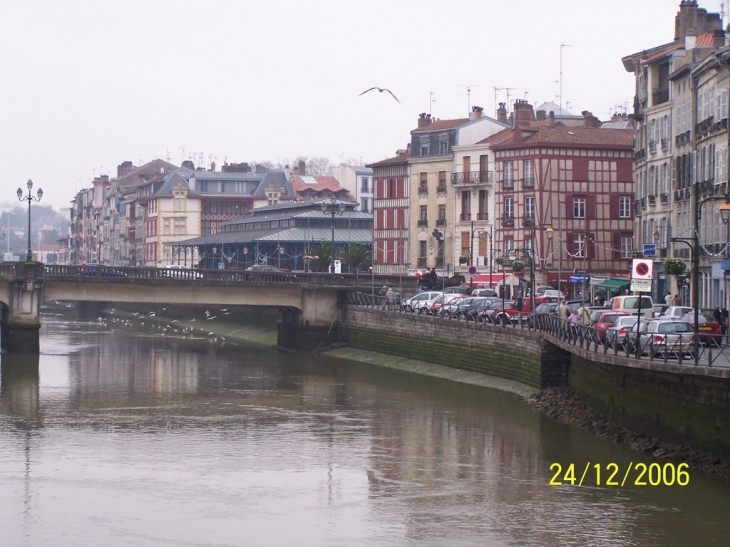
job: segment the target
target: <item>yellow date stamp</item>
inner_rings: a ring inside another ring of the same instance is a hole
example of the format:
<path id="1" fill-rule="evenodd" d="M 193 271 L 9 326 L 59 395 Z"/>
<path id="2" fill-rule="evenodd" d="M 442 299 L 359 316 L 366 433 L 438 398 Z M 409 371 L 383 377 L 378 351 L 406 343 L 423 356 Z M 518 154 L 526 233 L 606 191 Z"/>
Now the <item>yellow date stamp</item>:
<path id="1" fill-rule="evenodd" d="M 648 464 L 642 462 L 625 464 L 611 463 L 606 464 L 586 462 L 585 466 L 577 466 L 574 462 L 566 465 L 558 463 L 551 463 L 550 470 L 554 473 L 548 485 L 553 486 L 569 485 L 574 487 L 583 485 L 617 487 L 672 486 L 687 486 L 691 480 L 687 463 L 681 463 L 677 464 L 672 462 L 661 463 L 655 462 Z"/>

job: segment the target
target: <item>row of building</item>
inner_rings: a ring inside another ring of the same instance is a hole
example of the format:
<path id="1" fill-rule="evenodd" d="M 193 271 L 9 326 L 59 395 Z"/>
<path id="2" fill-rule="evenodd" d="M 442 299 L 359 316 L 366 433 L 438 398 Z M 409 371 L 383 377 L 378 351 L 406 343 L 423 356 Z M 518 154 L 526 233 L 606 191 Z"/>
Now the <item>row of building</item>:
<path id="1" fill-rule="evenodd" d="M 175 262 L 207 267 L 232 267 L 270 261 L 299 269 L 313 241 L 331 241 L 341 246 L 354 242 L 373 246 L 374 273 L 406 275 L 423 268 L 435 268 L 443 274 L 462 273 L 480 283 L 494 285 L 509 272 L 515 261 L 527 262 L 539 284 L 588 286 L 609 291 L 624 288 L 633 257 L 655 251 L 655 295 L 680 291 L 688 302 L 688 280 L 663 276 L 661 264 L 668 257 L 690 259 L 690 249 L 680 241 L 693 235 L 694 186 L 705 196 L 724 196 L 728 191 L 728 101 L 730 54 L 719 14 L 706 12 L 692 0 L 680 2 L 672 41 L 623 57 L 624 68 L 636 78 L 634 111 L 601 123 L 589 110 L 575 116 L 553 102 L 536 107 L 520 99 L 512 105 L 501 103 L 493 118 L 476 105 L 465 118 L 444 120 L 421 114 L 406 146 L 392 157 L 363 167 L 340 166 L 327 177 L 307 177 L 304 165 L 274 171 L 244 164 L 200 169 L 187 162 L 180 168 L 159 159 L 137 168 L 128 161 L 119 166 L 117 178 L 97 177 L 92 187 L 77 194 L 72 204 L 68 260 L 73 263 L 95 261 L 123 265 L 159 265 Z M 697 229 L 702 241 L 701 306 L 727 302 L 725 275 L 728 233 L 719 218 L 719 202 L 707 201 Z M 336 214 L 319 210 L 322 201 L 335 199 L 344 209 Z"/>

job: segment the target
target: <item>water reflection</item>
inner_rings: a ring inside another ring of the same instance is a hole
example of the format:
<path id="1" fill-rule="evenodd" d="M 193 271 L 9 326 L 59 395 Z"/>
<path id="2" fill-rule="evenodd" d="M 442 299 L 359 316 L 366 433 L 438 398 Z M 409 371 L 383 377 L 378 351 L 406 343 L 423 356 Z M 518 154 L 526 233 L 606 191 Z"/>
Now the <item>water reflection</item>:
<path id="1" fill-rule="evenodd" d="M 432 545 L 637 546 L 722 545 L 730 530 L 725 515 L 730 511 L 730 488 L 694 473 L 689 487 L 636 488 L 550 487 L 550 463 L 617 462 L 621 467 L 644 458 L 570 427 L 554 423 L 512 395 L 360 364 L 331 361 L 324 356 L 287 354 L 256 347 L 217 347 L 186 338 L 156 337 L 93 323 L 44 323 L 39 376 L 28 363 L 12 366 L 12 359 L 3 355 L 0 406 L 0 482 L 6 511 L 0 512 L 0 535 L 8 545 L 58 544 L 58 537 L 78 537 L 98 545 Z"/>

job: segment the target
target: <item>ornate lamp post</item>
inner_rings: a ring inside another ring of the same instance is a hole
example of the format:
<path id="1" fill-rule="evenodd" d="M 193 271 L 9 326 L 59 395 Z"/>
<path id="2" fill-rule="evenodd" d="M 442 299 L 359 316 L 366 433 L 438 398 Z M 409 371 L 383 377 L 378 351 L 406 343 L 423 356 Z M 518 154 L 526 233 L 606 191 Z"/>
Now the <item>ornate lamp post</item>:
<path id="1" fill-rule="evenodd" d="M 700 246 L 699 227 L 701 216 L 701 209 L 704 204 L 710 201 L 716 201 L 723 200 L 724 202 L 719 209 L 722 222 L 727 225 L 730 220 L 730 195 L 709 197 L 700 201 L 699 184 L 695 184 L 694 195 L 694 233 L 692 238 L 671 238 L 670 241 L 684 243 L 690 247 L 692 262 L 692 304 L 694 312 L 693 341 L 694 339 L 694 356 L 695 366 L 699 361 L 699 286 L 700 264 Z"/>
<path id="2" fill-rule="evenodd" d="M 37 196 L 33 196 L 32 193 L 33 183 L 31 179 L 27 183 L 28 193 L 25 197 L 21 188 L 17 188 L 17 196 L 20 201 L 28 201 L 28 240 L 27 255 L 26 259 L 28 263 L 33 261 L 31 246 L 31 202 L 35 201 L 39 202 L 43 196 L 43 191 L 39 188 L 37 191 Z"/>
<path id="3" fill-rule="evenodd" d="M 336 196 L 333 194 L 330 198 L 329 203 L 326 201 L 322 201 L 321 206 L 322 212 L 326 215 L 331 215 L 332 220 L 331 231 L 331 240 L 332 254 L 333 254 L 330 265 L 330 273 L 334 273 L 334 247 L 335 225 L 334 219 L 336 215 L 342 215 L 345 211 L 346 207 L 345 203 L 341 202 L 338 204 Z"/>

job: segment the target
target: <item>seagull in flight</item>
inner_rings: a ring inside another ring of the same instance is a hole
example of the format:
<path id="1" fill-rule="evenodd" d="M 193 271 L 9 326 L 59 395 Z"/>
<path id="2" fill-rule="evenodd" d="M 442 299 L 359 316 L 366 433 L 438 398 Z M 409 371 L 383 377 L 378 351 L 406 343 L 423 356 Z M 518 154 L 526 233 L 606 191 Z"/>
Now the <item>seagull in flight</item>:
<path id="1" fill-rule="evenodd" d="M 387 91 L 396 101 L 400 103 L 400 102 L 397 98 L 390 90 L 386 88 L 381 88 L 376 86 L 368 89 L 364 91 L 360 94 L 358 95 L 360 96 L 368 92 L 373 90 L 377 90 L 382 93 L 383 91 Z"/>

